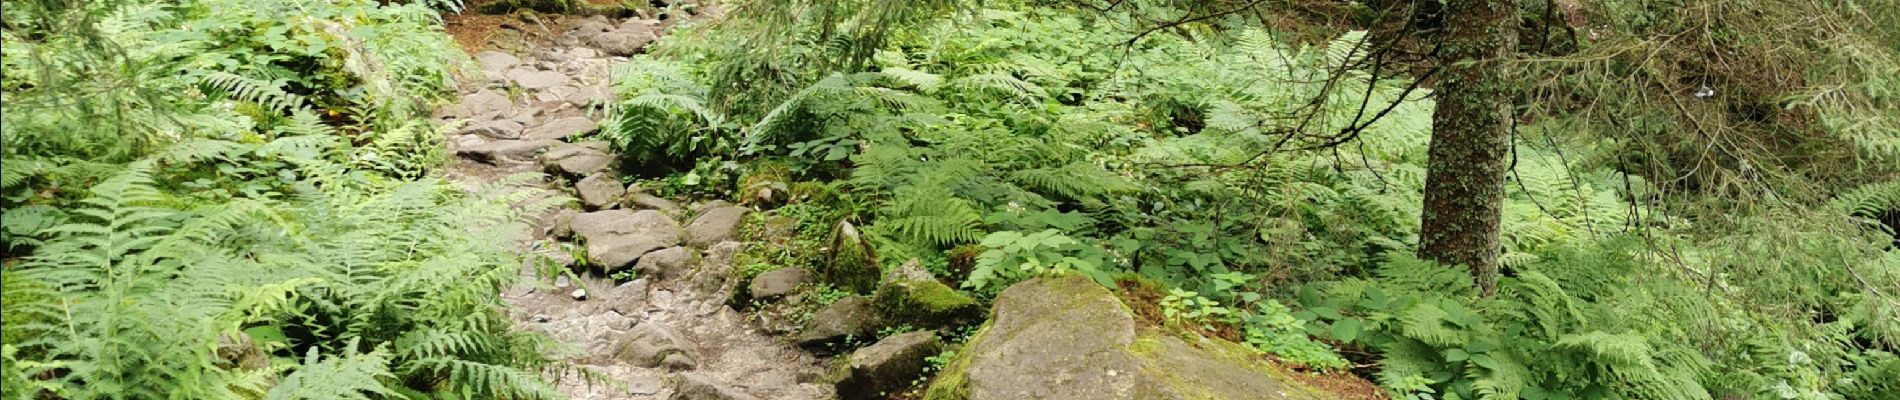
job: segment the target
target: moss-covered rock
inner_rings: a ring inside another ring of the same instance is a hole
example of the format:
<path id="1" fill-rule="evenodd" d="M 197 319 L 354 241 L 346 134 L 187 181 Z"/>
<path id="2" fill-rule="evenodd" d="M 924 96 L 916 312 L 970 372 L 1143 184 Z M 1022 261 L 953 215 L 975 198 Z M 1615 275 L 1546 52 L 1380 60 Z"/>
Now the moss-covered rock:
<path id="1" fill-rule="evenodd" d="M 1330 396 L 1286 381 L 1245 347 L 1221 340 L 1140 327 L 1127 307 L 1109 291 L 1086 277 L 1072 275 L 1055 278 L 1038 278 L 1009 287 L 997 297 L 990 322 L 975 335 L 926 392 L 926 400 L 1054 399 L 1273 399 L 1322 399 Z"/>
<path id="2" fill-rule="evenodd" d="M 872 299 L 886 319 L 894 324 L 907 324 L 922 328 L 935 328 L 954 325 L 979 317 L 981 310 L 976 300 L 955 290 L 936 280 L 914 280 L 896 279 L 881 285 L 874 294 Z"/>
<path id="3" fill-rule="evenodd" d="M 846 290 L 859 293 L 870 292 L 875 288 L 881 276 L 880 270 L 873 247 L 864 239 L 856 227 L 849 222 L 841 222 L 835 227 L 830 243 L 825 268 L 821 270 L 824 279 Z"/>

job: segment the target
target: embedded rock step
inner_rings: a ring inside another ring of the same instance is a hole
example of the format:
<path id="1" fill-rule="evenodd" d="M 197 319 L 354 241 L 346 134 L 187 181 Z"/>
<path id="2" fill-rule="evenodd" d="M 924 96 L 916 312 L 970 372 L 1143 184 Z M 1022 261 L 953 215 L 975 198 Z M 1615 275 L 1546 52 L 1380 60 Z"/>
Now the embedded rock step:
<path id="1" fill-rule="evenodd" d="M 615 271 L 631 265 L 642 256 L 652 251 L 678 245 L 681 234 L 678 224 L 668 217 L 656 211 L 647 210 L 639 211 L 614 209 L 574 215 L 570 223 L 571 231 L 584 242 L 589 262 L 605 271 Z"/>

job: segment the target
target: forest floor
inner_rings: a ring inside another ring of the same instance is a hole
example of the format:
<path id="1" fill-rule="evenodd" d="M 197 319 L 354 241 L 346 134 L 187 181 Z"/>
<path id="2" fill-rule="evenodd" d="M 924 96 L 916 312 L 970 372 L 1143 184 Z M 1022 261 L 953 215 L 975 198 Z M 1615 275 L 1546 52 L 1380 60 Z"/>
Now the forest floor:
<path id="1" fill-rule="evenodd" d="M 542 212 L 526 206 L 535 201 L 516 201 L 536 224 L 518 235 L 521 249 L 546 260 L 525 265 L 520 286 L 505 293 L 512 317 L 527 328 L 545 332 L 571 350 L 563 356 L 578 369 L 555 379 L 561 390 L 574 399 L 663 399 L 672 398 L 769 399 L 833 399 L 831 385 L 816 383 L 823 375 L 826 362 L 767 334 L 727 304 L 736 280 L 728 260 L 743 244 L 724 240 L 695 246 L 679 240 L 706 223 L 688 218 L 725 205 L 713 202 L 677 206 L 676 199 L 660 199 L 623 186 L 611 166 L 615 157 L 602 142 L 581 140 L 579 135 L 595 128 L 605 113 L 600 106 L 612 98 L 608 74 L 612 65 L 627 59 L 591 45 L 602 42 L 589 35 L 622 34 L 654 38 L 667 26 L 658 20 L 562 16 L 472 15 L 448 17 L 449 30 L 483 69 L 463 84 L 461 100 L 438 112 L 438 117 L 467 124 L 448 142 L 456 157 L 448 176 L 472 190 L 500 180 L 520 181 L 511 188 L 531 190 L 530 200 L 577 194 L 584 200 L 595 200 L 575 183 L 605 193 L 619 193 L 612 201 L 587 205 L 593 212 L 574 210 L 574 202 Z M 650 219 L 663 216 L 647 234 L 665 248 L 645 253 L 638 277 L 624 282 L 585 273 L 551 275 L 585 263 L 571 255 L 576 245 L 562 242 L 570 223 L 579 231 L 591 215 L 622 225 L 629 215 Z M 683 255 L 675 265 L 647 266 L 662 253 Z M 607 177 L 607 189 L 585 177 Z M 506 190 L 482 195 L 501 196 Z"/>

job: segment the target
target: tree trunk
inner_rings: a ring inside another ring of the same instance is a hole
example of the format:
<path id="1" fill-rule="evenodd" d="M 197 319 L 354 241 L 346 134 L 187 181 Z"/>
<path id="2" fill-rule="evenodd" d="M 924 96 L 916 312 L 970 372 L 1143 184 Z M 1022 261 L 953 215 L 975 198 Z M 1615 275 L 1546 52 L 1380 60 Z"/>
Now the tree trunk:
<path id="1" fill-rule="evenodd" d="M 1448 0 L 1445 18 L 1446 30 L 1441 38 L 1440 63 L 1443 69 L 1436 91 L 1437 101 L 1433 122 L 1420 234 L 1419 257 L 1448 265 L 1460 265 L 1469 268 L 1479 289 L 1488 296 L 1494 289 L 1498 278 L 1500 217 L 1510 142 L 1513 85 L 1503 65 L 1516 47 L 1517 0 Z"/>

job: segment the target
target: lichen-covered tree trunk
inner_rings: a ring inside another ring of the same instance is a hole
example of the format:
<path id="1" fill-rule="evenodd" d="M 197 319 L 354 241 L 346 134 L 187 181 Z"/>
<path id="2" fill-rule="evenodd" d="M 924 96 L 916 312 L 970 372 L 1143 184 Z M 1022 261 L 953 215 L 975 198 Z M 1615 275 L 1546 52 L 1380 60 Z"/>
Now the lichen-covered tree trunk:
<path id="1" fill-rule="evenodd" d="M 1448 0 L 1441 51 L 1442 79 L 1436 88 L 1437 100 L 1430 146 L 1420 236 L 1419 257 L 1449 265 L 1462 265 L 1469 268 L 1479 288 L 1488 296 L 1497 284 L 1500 219 L 1510 142 L 1513 83 L 1507 76 L 1504 63 L 1516 47 L 1515 23 L 1518 6 L 1516 0 Z"/>

